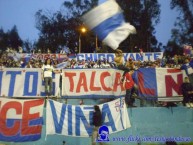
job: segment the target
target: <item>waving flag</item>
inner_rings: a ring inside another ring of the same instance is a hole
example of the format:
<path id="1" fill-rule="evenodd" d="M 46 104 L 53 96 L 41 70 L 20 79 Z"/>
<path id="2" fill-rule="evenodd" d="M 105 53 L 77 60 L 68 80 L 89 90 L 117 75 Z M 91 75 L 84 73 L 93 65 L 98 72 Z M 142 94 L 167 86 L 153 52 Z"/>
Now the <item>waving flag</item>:
<path id="1" fill-rule="evenodd" d="M 136 31 L 135 27 L 125 22 L 122 10 L 117 3 L 113 0 L 108 0 L 102 3 L 101 3 L 96 7 L 84 15 L 82 18 L 84 22 L 87 26 L 90 29 L 95 32 L 99 39 L 103 41 L 103 43 L 114 49 L 114 50 L 118 48 L 120 43 L 124 40 L 130 35 L 128 34 L 132 34 L 136 33 Z"/>
<path id="2" fill-rule="evenodd" d="M 65 62 L 59 63 L 57 66 L 58 69 L 61 69 L 66 67 L 68 63 L 67 61 Z"/>

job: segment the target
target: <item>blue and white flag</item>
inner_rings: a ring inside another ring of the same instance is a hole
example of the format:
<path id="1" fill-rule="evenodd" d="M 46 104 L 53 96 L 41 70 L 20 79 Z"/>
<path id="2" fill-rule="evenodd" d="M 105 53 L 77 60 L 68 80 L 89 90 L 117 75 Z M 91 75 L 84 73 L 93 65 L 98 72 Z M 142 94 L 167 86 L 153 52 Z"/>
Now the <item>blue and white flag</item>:
<path id="1" fill-rule="evenodd" d="M 57 66 L 58 69 L 61 69 L 66 67 L 68 63 L 67 61 L 65 62 L 59 63 Z"/>
<path id="2" fill-rule="evenodd" d="M 120 43 L 124 40 L 130 35 L 128 34 L 132 34 L 136 33 L 136 31 L 135 27 L 125 22 L 122 9 L 119 6 L 114 0 L 106 0 L 105 2 L 101 3 L 96 7 L 84 15 L 82 18 L 85 24 L 90 30 L 94 31 L 98 38 L 103 41 L 103 43 L 114 49 L 114 50 L 118 48 Z"/>

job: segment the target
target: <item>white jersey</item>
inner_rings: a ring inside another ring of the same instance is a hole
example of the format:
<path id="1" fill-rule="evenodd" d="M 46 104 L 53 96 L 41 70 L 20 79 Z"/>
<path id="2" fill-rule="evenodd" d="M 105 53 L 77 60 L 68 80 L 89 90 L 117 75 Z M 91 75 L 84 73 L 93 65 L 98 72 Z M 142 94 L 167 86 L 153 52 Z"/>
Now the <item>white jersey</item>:
<path id="1" fill-rule="evenodd" d="M 43 65 L 42 68 L 44 74 L 44 78 L 47 77 L 52 77 L 52 73 L 54 69 L 52 65 Z"/>

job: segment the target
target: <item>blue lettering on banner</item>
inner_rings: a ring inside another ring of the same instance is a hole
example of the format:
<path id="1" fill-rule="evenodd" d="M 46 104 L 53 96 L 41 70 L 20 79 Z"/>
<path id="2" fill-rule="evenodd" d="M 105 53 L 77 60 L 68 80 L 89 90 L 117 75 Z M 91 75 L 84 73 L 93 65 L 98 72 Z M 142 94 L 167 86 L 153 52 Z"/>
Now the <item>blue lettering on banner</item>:
<path id="1" fill-rule="evenodd" d="M 112 54 L 107 54 L 107 59 L 109 62 L 114 61 L 114 55 Z"/>
<path id="2" fill-rule="evenodd" d="M 154 60 L 157 60 L 161 54 L 162 53 L 154 53 Z"/>
<path id="3" fill-rule="evenodd" d="M 97 61 L 97 54 L 94 54 L 94 61 Z"/>
<path id="4" fill-rule="evenodd" d="M 44 85 L 43 81 L 41 86 L 41 81 L 42 81 L 40 77 L 41 71 L 41 69 L 33 69 L 35 70 L 27 69 L 23 69 L 19 68 L 15 69 L 9 69 L 5 68 L 3 71 L 0 71 L 0 95 L 5 95 L 9 97 L 30 96 L 45 96 Z M 57 74 L 53 73 L 53 87 L 52 94 L 56 94 L 57 92 L 56 93 L 57 90 L 59 94 L 59 88 L 58 90 L 59 84 L 59 75 L 61 74 Z"/>
<path id="5" fill-rule="evenodd" d="M 24 90 L 23 95 L 26 96 L 33 96 L 37 95 L 37 91 L 38 81 L 38 72 L 26 72 L 24 86 Z M 33 80 L 32 83 L 32 88 L 31 93 L 29 89 L 30 85 L 30 77 L 34 78 L 31 80 Z"/>
<path id="6" fill-rule="evenodd" d="M 150 59 L 152 55 L 151 53 L 147 53 L 144 55 L 148 57 L 148 60 L 152 60 Z"/>
<path id="7" fill-rule="evenodd" d="M 136 55 L 136 60 L 144 61 L 143 60 L 143 55 L 142 55 L 138 53 Z"/>
<path id="8" fill-rule="evenodd" d="M 72 133 L 72 106 L 70 105 L 66 106 L 68 107 L 68 112 L 71 112 L 69 113 L 68 114 L 68 135 L 72 135 L 73 131 Z"/>
<path id="9" fill-rule="evenodd" d="M 53 101 L 49 100 L 53 117 L 55 128 L 56 133 L 57 133 L 61 134 L 63 125 L 64 124 L 65 116 L 66 112 L 68 112 L 68 134 L 71 135 L 72 135 L 72 106 L 70 105 L 69 104 L 67 108 L 67 105 L 63 104 L 62 107 L 60 116 L 59 121 L 56 113 L 56 111 Z M 86 119 L 82 110 L 79 106 L 76 106 L 75 109 L 76 118 L 75 122 L 76 126 L 75 125 L 76 132 L 75 130 L 76 135 L 80 136 L 80 124 L 81 120 L 80 122 L 81 119 L 83 123 L 88 134 L 91 135 L 92 131 L 93 130 L 89 127 L 86 126 L 89 124 Z M 89 120 L 91 119 L 90 117 Z"/>
<path id="10" fill-rule="evenodd" d="M 81 108 L 78 106 L 75 107 L 76 117 L 76 124 L 75 128 L 76 128 L 75 134 L 78 136 L 80 136 L 80 121 L 81 119 L 83 123 L 88 134 L 90 135 L 92 133 L 92 129 L 86 126 L 89 124 L 86 119 L 86 117 L 85 117 L 83 112 Z M 90 117 L 89 121 L 91 119 Z"/>
<path id="11" fill-rule="evenodd" d="M 10 82 L 9 91 L 8 95 L 9 97 L 13 96 L 15 84 L 15 80 L 17 75 L 21 75 L 21 71 L 8 71 L 7 70 L 6 75 L 11 75 Z"/>
<path id="12" fill-rule="evenodd" d="M 64 103 L 62 106 L 61 112 L 59 120 L 58 119 L 56 112 L 56 111 L 53 101 L 49 100 L 50 105 L 53 117 L 55 127 L 56 131 L 55 129 L 56 133 L 57 133 L 61 134 L 63 125 L 64 123 L 65 116 L 66 110 L 66 106 Z"/>
<path id="13" fill-rule="evenodd" d="M 105 54 L 98 54 L 98 60 L 103 60 L 105 58 Z"/>
<path id="14" fill-rule="evenodd" d="M 75 135 L 77 136 L 81 136 L 80 131 L 81 133 L 81 128 L 79 128 L 83 125 L 88 135 L 91 135 L 92 133 L 93 128 L 88 126 L 88 124 L 92 124 L 93 112 L 93 107 L 85 107 L 81 108 L 80 106 L 75 106 L 63 104 L 61 104 L 61 113 L 57 115 L 57 111 L 54 102 L 55 101 L 49 100 L 49 102 L 53 118 L 55 128 L 55 132 L 59 134 L 62 134 L 62 129 L 63 131 L 64 127 L 65 118 L 67 122 L 67 124 L 65 123 L 68 127 L 67 126 L 68 131 L 68 135 L 73 135 L 73 130 L 75 130 Z M 102 107 L 102 120 L 103 124 L 109 127 L 111 127 L 112 131 L 116 131 L 117 129 L 113 118 L 112 113 L 108 104 L 104 104 Z M 84 113 L 85 111 L 89 111 L 89 118 L 87 119 L 85 114 Z M 72 121 L 74 115 L 75 117 L 75 123 L 73 122 Z M 105 118 L 107 118 L 108 122 L 103 122 L 106 121 Z M 66 118 L 64 117 L 66 116 Z"/>
<path id="15" fill-rule="evenodd" d="M 93 118 L 92 120 L 93 116 L 94 107 L 93 106 L 91 107 L 85 107 L 84 108 L 83 107 L 84 111 L 89 111 L 89 119 L 91 120 L 89 120 L 91 125 L 92 123 L 93 125 Z"/>
<path id="16" fill-rule="evenodd" d="M 130 54 L 127 53 L 125 54 L 124 55 L 124 60 L 127 61 L 128 59 L 128 55 Z"/>
<path id="17" fill-rule="evenodd" d="M 105 125 L 111 127 L 113 131 L 116 131 L 117 130 L 115 126 L 115 125 L 111 112 L 108 104 L 104 104 L 102 110 L 102 122 L 104 122 L 103 125 Z M 108 117 L 109 122 L 105 122 L 104 121 L 106 116 Z"/>
<path id="18" fill-rule="evenodd" d="M 158 59 L 159 57 L 161 60 L 163 53 L 161 52 L 156 52 L 154 53 L 143 53 L 143 55 L 142 55 L 139 53 L 124 53 L 124 60 L 126 61 L 130 58 L 131 58 L 135 61 L 142 61 L 149 60 L 153 61 Z M 91 53 L 87 54 L 77 54 L 77 57 L 76 57 L 78 61 L 83 60 L 90 60 L 95 61 L 100 59 L 103 60 L 105 58 L 110 62 L 114 61 L 115 54 L 113 53 L 107 53 L 109 54 L 103 53 Z"/>
<path id="19" fill-rule="evenodd" d="M 79 61 L 85 59 L 84 56 L 84 54 L 78 54 L 77 57 L 78 62 Z"/>
<path id="20" fill-rule="evenodd" d="M 86 61 L 87 60 L 93 60 L 93 58 L 92 54 L 85 54 Z"/>
<path id="21" fill-rule="evenodd" d="M 134 53 L 133 55 L 131 52 L 130 57 L 131 59 L 135 61 Z"/>

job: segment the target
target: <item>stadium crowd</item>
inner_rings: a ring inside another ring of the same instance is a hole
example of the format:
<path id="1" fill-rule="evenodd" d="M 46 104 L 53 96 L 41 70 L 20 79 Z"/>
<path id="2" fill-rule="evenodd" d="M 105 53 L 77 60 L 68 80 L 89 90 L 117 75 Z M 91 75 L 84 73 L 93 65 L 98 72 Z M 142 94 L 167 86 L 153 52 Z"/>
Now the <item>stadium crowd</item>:
<path id="1" fill-rule="evenodd" d="M 125 66 L 131 70 L 136 70 L 140 68 L 180 68 L 185 64 L 187 60 L 190 61 L 188 62 L 193 61 L 192 56 L 188 55 L 174 55 L 173 57 L 169 57 L 163 56 L 163 58 L 162 59 L 158 59 L 154 61 L 140 61 L 134 60 L 131 58 L 124 62 Z M 45 63 L 45 59 L 39 59 L 31 57 L 28 59 L 21 57 L 17 57 L 17 54 L 22 54 L 22 48 L 20 48 L 18 52 L 11 48 L 10 48 L 5 51 L 0 53 L 0 69 L 5 68 L 42 68 L 42 67 Z M 94 61 L 90 60 L 81 60 L 71 59 L 69 58 L 68 60 L 64 59 L 63 62 L 55 58 L 56 59 L 51 59 L 51 62 L 54 68 L 62 69 L 69 68 L 74 69 L 78 68 L 82 69 L 87 68 L 117 68 L 116 64 L 114 61 L 110 62 L 105 58 L 98 60 Z M 63 63 L 66 65 L 61 65 L 59 68 L 58 66 Z M 140 99 L 140 103 L 142 102 L 143 104 L 143 100 Z M 84 103 L 81 99 L 80 104 Z M 136 97 L 136 95 L 134 92 L 134 96 Z M 191 101 L 193 102 L 193 97 Z M 186 105 L 186 104 L 187 103 L 183 104 Z M 168 104 L 163 104 L 166 105 Z M 193 103 L 192 106 L 193 108 Z"/>
<path id="2" fill-rule="evenodd" d="M 125 66 L 131 69 L 137 70 L 139 68 L 161 68 L 159 67 L 166 68 L 180 68 L 184 63 L 187 58 L 190 62 L 191 61 L 193 57 L 189 55 L 174 55 L 173 57 L 167 56 L 169 57 L 163 56 L 163 58 L 162 59 L 158 59 L 154 61 L 146 61 L 134 60 L 130 58 L 126 61 L 125 62 Z M 44 63 L 45 59 L 39 59 L 31 58 L 27 60 L 24 58 L 18 58 L 16 54 L 21 53 L 23 52 L 21 51 L 16 52 L 13 48 L 8 50 L 0 53 L 0 67 L 9 68 L 21 68 L 19 67 L 26 68 L 41 68 Z M 105 58 L 101 59 L 103 60 L 98 60 L 94 61 L 90 60 L 79 60 L 73 59 L 63 60 L 66 61 L 66 66 L 65 64 L 64 68 L 116 68 L 116 65 L 114 61 L 110 62 Z M 52 65 L 57 69 L 57 65 L 62 62 L 60 62 L 56 59 L 52 59 Z"/>

